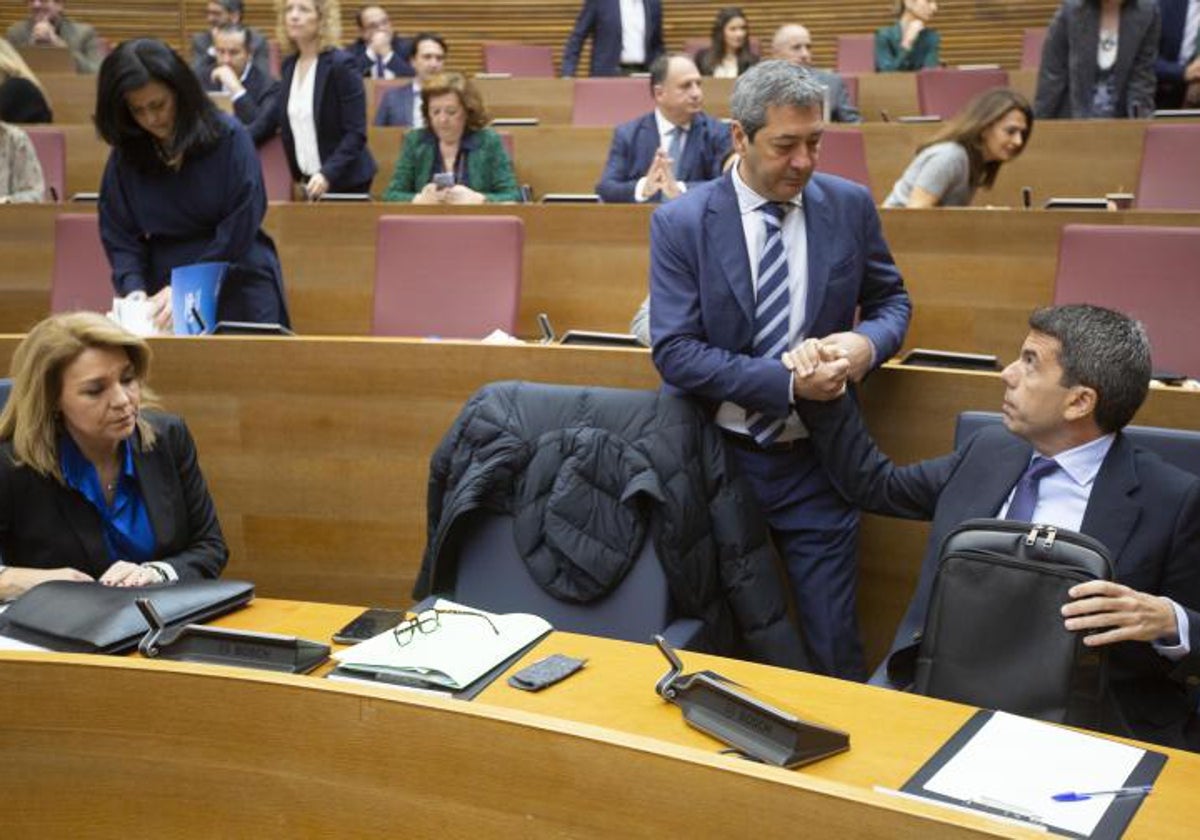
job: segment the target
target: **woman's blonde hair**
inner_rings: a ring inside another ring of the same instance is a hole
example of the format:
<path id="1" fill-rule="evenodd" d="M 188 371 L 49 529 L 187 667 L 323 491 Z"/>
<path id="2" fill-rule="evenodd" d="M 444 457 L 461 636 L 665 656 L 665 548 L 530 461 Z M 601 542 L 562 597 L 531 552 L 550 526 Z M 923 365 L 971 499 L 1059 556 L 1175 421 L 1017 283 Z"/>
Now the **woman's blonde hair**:
<path id="1" fill-rule="evenodd" d="M 320 21 L 318 39 L 320 52 L 340 46 L 341 36 L 341 16 L 339 0 L 309 0 L 318 14 Z M 287 0 L 275 0 L 275 5 L 277 17 L 276 36 L 278 43 L 284 46 L 289 53 L 298 52 L 298 46 L 288 37 L 285 20 Z"/>
<path id="2" fill-rule="evenodd" d="M 39 90 L 49 105 L 49 98 L 40 82 L 18 51 L 5 39 L 0 36 L 0 82 L 12 78 L 22 78 L 32 83 Z"/>
<path id="3" fill-rule="evenodd" d="M 87 349 L 119 349 L 125 352 L 133 366 L 136 379 L 142 384 L 141 407 L 154 407 L 158 402 L 146 385 L 152 355 L 147 342 L 125 330 L 103 315 L 91 312 L 74 312 L 52 316 L 37 324 L 20 343 L 14 353 L 11 365 L 12 391 L 0 417 L 0 440 L 11 440 L 16 461 L 42 474 L 63 481 L 58 456 L 58 438 L 62 430 L 59 407 L 64 370 Z M 154 429 L 139 415 L 137 423 L 142 450 L 152 449 L 155 438 Z"/>
<path id="4" fill-rule="evenodd" d="M 448 72 L 435 75 L 421 84 L 421 113 L 427 127 L 431 125 L 429 114 L 429 103 L 432 99 L 448 93 L 456 94 L 466 114 L 465 132 L 477 131 L 487 126 L 491 119 L 484 105 L 482 97 L 477 87 L 462 74 L 455 72 Z"/>

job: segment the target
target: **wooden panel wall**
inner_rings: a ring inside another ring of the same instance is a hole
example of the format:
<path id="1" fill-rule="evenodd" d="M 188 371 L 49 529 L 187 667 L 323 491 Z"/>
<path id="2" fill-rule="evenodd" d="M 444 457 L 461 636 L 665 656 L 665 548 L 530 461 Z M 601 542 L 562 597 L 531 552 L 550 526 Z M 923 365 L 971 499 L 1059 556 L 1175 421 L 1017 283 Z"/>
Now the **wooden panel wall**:
<path id="1" fill-rule="evenodd" d="M 557 62 L 581 3 L 577 0 L 393 0 L 383 3 L 401 34 L 430 30 L 441 32 L 450 42 L 452 67 L 472 73 L 482 68 L 480 45 L 485 41 L 516 41 L 553 46 Z M 951 0 L 941 6 L 935 25 L 943 37 L 942 58 L 947 64 L 998 63 L 1011 68 L 1019 65 L 1022 28 L 1046 25 L 1058 3 L 1054 0 Z M 890 0 L 759 0 L 744 3 L 753 35 L 766 43 L 777 26 L 787 22 L 802 22 L 813 31 L 816 60 L 823 65 L 833 65 L 837 34 L 868 33 L 891 21 Z M 175 46 L 186 45 L 186 34 L 200 30 L 204 25 L 205 0 L 118 0 L 69 0 L 69 14 L 93 25 L 113 44 L 132 36 L 161 36 Z M 686 39 L 707 36 L 716 11 L 729 3 L 709 0 L 665 0 L 664 33 L 668 48 L 680 49 Z M 273 35 L 275 16 L 273 1 L 248 0 L 246 22 Z M 5 0 L 0 6 L 0 25 L 6 27 L 25 15 L 25 4 L 16 0 Z M 342 2 L 343 37 L 347 42 L 356 36 L 354 15 L 360 3 Z"/>

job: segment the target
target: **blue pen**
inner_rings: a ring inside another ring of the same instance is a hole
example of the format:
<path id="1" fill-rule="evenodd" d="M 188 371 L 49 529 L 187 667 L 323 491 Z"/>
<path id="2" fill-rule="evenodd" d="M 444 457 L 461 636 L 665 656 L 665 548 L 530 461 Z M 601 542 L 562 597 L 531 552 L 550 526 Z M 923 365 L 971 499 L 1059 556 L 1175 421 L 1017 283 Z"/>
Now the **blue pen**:
<path id="1" fill-rule="evenodd" d="M 1066 792 L 1053 795 L 1052 800 L 1059 802 L 1070 802 L 1083 801 L 1102 796 L 1110 796 L 1119 797 L 1123 796 L 1148 795 L 1152 789 L 1152 785 L 1141 785 L 1102 791 L 1080 792 Z"/>

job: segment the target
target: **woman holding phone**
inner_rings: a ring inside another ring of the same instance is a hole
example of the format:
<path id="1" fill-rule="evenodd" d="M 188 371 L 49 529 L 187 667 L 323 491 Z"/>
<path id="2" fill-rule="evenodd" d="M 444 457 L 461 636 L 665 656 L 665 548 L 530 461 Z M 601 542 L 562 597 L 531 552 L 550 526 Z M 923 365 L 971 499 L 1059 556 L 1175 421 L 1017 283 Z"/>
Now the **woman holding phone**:
<path id="1" fill-rule="evenodd" d="M 409 202 L 417 204 L 481 204 L 487 202 L 514 202 L 520 200 L 520 194 L 510 161 L 498 134 L 486 126 L 489 120 L 479 93 L 473 84 L 457 72 L 432 77 L 421 86 L 421 109 L 426 127 L 408 132 L 389 187 L 382 198 L 386 201 Z"/>

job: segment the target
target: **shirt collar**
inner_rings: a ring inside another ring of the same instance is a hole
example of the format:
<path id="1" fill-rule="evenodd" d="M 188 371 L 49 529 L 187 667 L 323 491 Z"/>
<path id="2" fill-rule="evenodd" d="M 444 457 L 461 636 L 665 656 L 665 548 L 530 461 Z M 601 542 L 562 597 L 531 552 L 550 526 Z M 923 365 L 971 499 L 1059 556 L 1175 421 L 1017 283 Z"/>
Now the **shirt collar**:
<path id="1" fill-rule="evenodd" d="M 1115 439 L 1115 434 L 1108 434 L 1078 446 L 1059 453 L 1053 457 L 1063 472 L 1082 488 L 1092 484 Z"/>
<path id="2" fill-rule="evenodd" d="M 69 433 L 64 431 L 59 438 L 59 461 L 63 476 L 68 485 L 82 492 L 91 478 L 99 489 L 99 478 L 93 465 L 88 460 Z M 131 438 L 119 443 L 122 451 L 122 466 L 119 479 L 136 477 L 132 449 L 129 445 Z"/>
<path id="3" fill-rule="evenodd" d="M 755 212 L 764 205 L 770 203 L 770 200 L 760 195 L 747 185 L 740 175 L 740 159 L 730 167 L 734 189 L 738 202 L 740 214 L 744 215 Z M 803 206 L 803 194 L 801 190 L 789 203 L 793 206 L 799 208 Z"/>
<path id="4" fill-rule="evenodd" d="M 678 126 L 665 117 L 659 109 L 655 107 L 654 114 L 658 132 L 660 137 L 666 136 L 669 132 L 677 128 L 681 129 L 686 135 L 689 131 L 691 126 Z"/>

